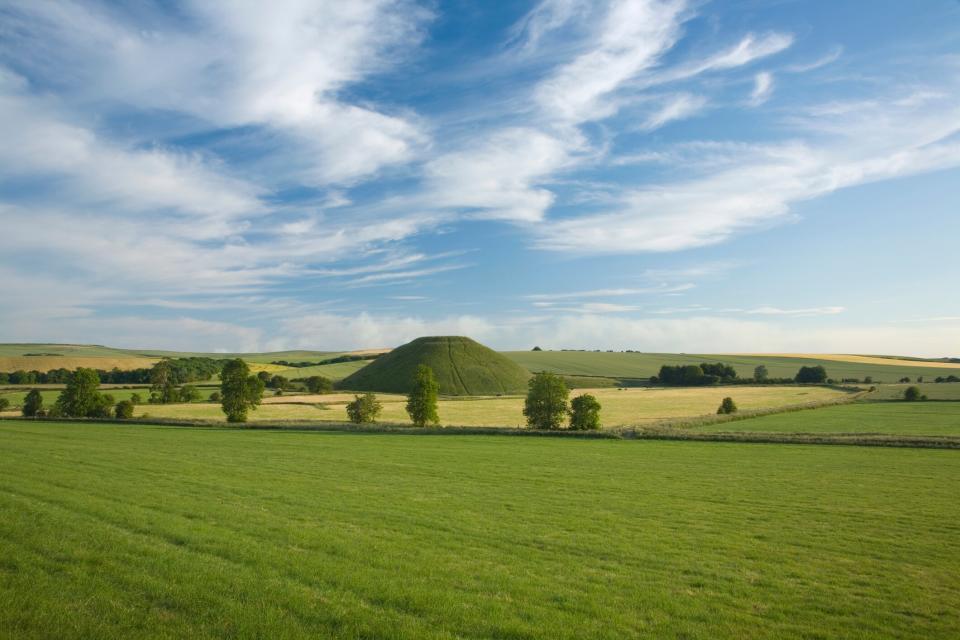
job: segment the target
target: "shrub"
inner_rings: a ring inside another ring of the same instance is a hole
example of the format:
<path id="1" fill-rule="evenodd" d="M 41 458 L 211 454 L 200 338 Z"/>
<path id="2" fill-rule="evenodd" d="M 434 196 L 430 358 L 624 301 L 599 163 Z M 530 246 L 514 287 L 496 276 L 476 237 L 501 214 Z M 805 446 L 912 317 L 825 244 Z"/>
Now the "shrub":
<path id="1" fill-rule="evenodd" d="M 754 370 L 754 379 L 759 382 L 766 381 L 769 377 L 769 373 L 767 367 L 763 365 L 758 365 Z"/>
<path id="2" fill-rule="evenodd" d="M 354 400 L 346 405 L 347 415 L 351 422 L 359 424 L 364 423 L 371 423 L 375 422 L 380 413 L 382 406 L 380 402 L 376 400 L 375 394 L 369 392 L 362 395 L 356 395 Z"/>
<path id="3" fill-rule="evenodd" d="M 142 398 L 140 394 L 138 393 L 133 393 L 130 398 L 130 401 L 135 405 L 141 404 L 142 402 Z"/>
<path id="4" fill-rule="evenodd" d="M 331 392 L 333 389 L 333 384 L 331 380 L 322 376 L 311 376 L 304 381 L 309 392 L 313 394 L 322 394 Z"/>
<path id="5" fill-rule="evenodd" d="M 530 428 L 552 430 L 559 429 L 564 418 L 567 413 L 567 402 L 569 394 L 569 390 L 561 377 L 551 373 L 541 372 L 532 377 L 528 384 L 529 388 L 523 412 L 527 419 L 527 423 Z"/>
<path id="6" fill-rule="evenodd" d="M 922 396 L 920 388 L 916 386 L 911 386 L 904 390 L 904 400 L 908 402 L 912 402 L 921 400 L 926 398 Z"/>
<path id="7" fill-rule="evenodd" d="M 4 411 L 8 409 L 10 405 L 9 399 L 5 398 L 0 398 L 0 411 Z"/>
<path id="8" fill-rule="evenodd" d="M 209 401 L 212 402 L 220 402 L 221 398 L 221 396 L 220 392 L 214 391 L 209 396 Z"/>
<path id="9" fill-rule="evenodd" d="M 734 401 L 731 397 L 725 397 L 717 411 L 717 414 L 729 414 L 736 413 L 738 409 Z"/>
<path id="10" fill-rule="evenodd" d="M 541 347 L 537 346 L 533 347 L 532 351 L 542 351 Z"/>
<path id="11" fill-rule="evenodd" d="M 179 391 L 179 401 L 186 403 L 198 401 L 201 397 L 200 391 L 194 385 L 184 385 Z"/>
<path id="12" fill-rule="evenodd" d="M 135 404 L 130 400 L 123 400 L 116 404 L 114 411 L 115 418 L 120 419 L 131 419 L 133 416 Z"/>
<path id="13" fill-rule="evenodd" d="M 595 397 L 589 394 L 583 394 L 576 397 L 571 401 L 570 422 L 570 430 L 599 430 L 601 426 L 599 415 L 601 405 Z"/>
<path id="14" fill-rule="evenodd" d="M 437 409 L 437 399 L 439 387 L 432 370 L 429 366 L 421 364 L 417 369 L 413 387 L 408 395 L 406 410 L 414 425 L 418 427 L 424 427 L 428 424 L 439 425 L 439 419 Z"/>
<path id="15" fill-rule="evenodd" d="M 822 383 L 826 381 L 828 377 L 825 368 L 821 365 L 815 366 L 805 366 L 801 367 L 794 380 L 799 383 Z"/>

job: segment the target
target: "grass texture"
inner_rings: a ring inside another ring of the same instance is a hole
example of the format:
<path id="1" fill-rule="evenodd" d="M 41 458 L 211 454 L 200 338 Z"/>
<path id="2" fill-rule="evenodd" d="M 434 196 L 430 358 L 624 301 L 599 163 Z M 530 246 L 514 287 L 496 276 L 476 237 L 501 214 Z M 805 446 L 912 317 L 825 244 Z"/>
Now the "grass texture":
<path id="1" fill-rule="evenodd" d="M 641 638 L 955 638 L 960 630 L 960 559 L 950 551 L 960 535 L 960 505 L 954 490 L 960 478 L 960 455 L 953 451 L 455 436 L 435 438 L 82 424 L 0 423 L 0 636 L 23 638 Z"/>

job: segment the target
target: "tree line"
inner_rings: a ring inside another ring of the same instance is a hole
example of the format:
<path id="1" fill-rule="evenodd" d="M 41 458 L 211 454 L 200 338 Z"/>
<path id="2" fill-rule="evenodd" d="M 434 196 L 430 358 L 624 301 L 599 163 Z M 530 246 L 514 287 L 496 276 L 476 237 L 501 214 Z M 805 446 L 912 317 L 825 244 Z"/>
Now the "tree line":
<path id="1" fill-rule="evenodd" d="M 708 386 L 718 384 L 772 384 L 817 383 L 831 382 L 824 367 L 820 365 L 812 366 L 802 366 L 793 378 L 770 378 L 767 366 L 761 365 L 755 367 L 753 378 L 739 378 L 738 373 L 732 365 L 721 363 L 702 363 L 698 365 L 662 365 L 659 374 L 650 378 L 651 384 L 660 384 L 668 386 Z"/>
<path id="2" fill-rule="evenodd" d="M 127 370 L 115 368 L 108 370 L 92 369 L 97 375 L 99 382 L 105 384 L 150 384 L 156 366 L 162 364 L 169 369 L 169 374 L 174 384 L 181 384 L 208 380 L 218 374 L 226 361 L 202 357 L 188 357 L 186 358 L 164 359 L 152 367 Z M 0 384 L 24 385 L 41 384 L 66 384 L 75 371 L 64 368 L 59 368 L 44 372 L 33 370 L 29 371 L 19 370 L 12 373 L 0 373 Z"/>

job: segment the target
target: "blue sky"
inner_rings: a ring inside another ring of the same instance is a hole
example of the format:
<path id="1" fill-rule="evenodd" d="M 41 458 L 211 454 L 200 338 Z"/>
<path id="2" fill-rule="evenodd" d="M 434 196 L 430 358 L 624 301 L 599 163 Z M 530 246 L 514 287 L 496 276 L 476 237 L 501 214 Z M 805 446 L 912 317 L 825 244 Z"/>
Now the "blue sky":
<path id="1" fill-rule="evenodd" d="M 150 0 L 131 2 L 0 0 L 0 277 L 0 340 L 76 342 L 199 350 L 338 349 L 395 345 L 422 334 L 466 334 L 499 348 L 590 348 L 698 352 L 837 352 L 960 355 L 957 241 L 960 234 L 960 4 L 954 0 L 867 2 L 646 0 L 509 2 L 319 1 L 233 2 Z"/>

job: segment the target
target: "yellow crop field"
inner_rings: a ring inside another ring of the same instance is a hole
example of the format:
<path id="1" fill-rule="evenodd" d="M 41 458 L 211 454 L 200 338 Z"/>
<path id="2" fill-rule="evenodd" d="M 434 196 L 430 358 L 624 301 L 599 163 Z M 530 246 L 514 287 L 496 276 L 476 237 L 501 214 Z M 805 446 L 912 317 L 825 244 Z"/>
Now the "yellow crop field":
<path id="1" fill-rule="evenodd" d="M 571 398 L 584 392 L 596 396 L 602 405 L 601 420 L 606 427 L 651 423 L 663 420 L 713 414 L 724 397 L 732 396 L 742 410 L 761 409 L 832 400 L 846 396 L 846 392 L 820 387 L 780 386 L 745 387 L 666 388 L 598 389 L 573 391 Z M 524 400 L 522 396 L 443 399 L 439 400 L 439 416 L 443 425 L 521 427 L 525 424 L 522 412 Z M 298 420 L 342 422 L 346 420 L 345 404 L 353 399 L 353 394 L 340 394 L 267 397 L 259 409 L 250 413 L 250 421 Z M 218 405 L 212 404 L 150 405 L 140 407 L 141 411 L 153 417 L 220 420 L 224 417 Z M 400 395 L 379 393 L 378 398 L 384 407 L 379 420 L 394 423 L 410 423 L 405 408 L 406 399 Z"/>
<path id="2" fill-rule="evenodd" d="M 18 370 L 46 372 L 52 370 L 62 368 L 73 370 L 81 367 L 102 370 L 109 370 L 116 368 L 123 370 L 129 370 L 151 367 L 159 359 L 133 356 L 127 357 L 68 356 L 45 356 L 0 356 L 0 372 L 13 372 Z"/>
<path id="3" fill-rule="evenodd" d="M 295 371 L 295 368 L 268 363 L 259 363 L 247 361 L 250 371 L 254 373 L 265 372 L 273 374 L 282 374 L 285 372 Z"/>

